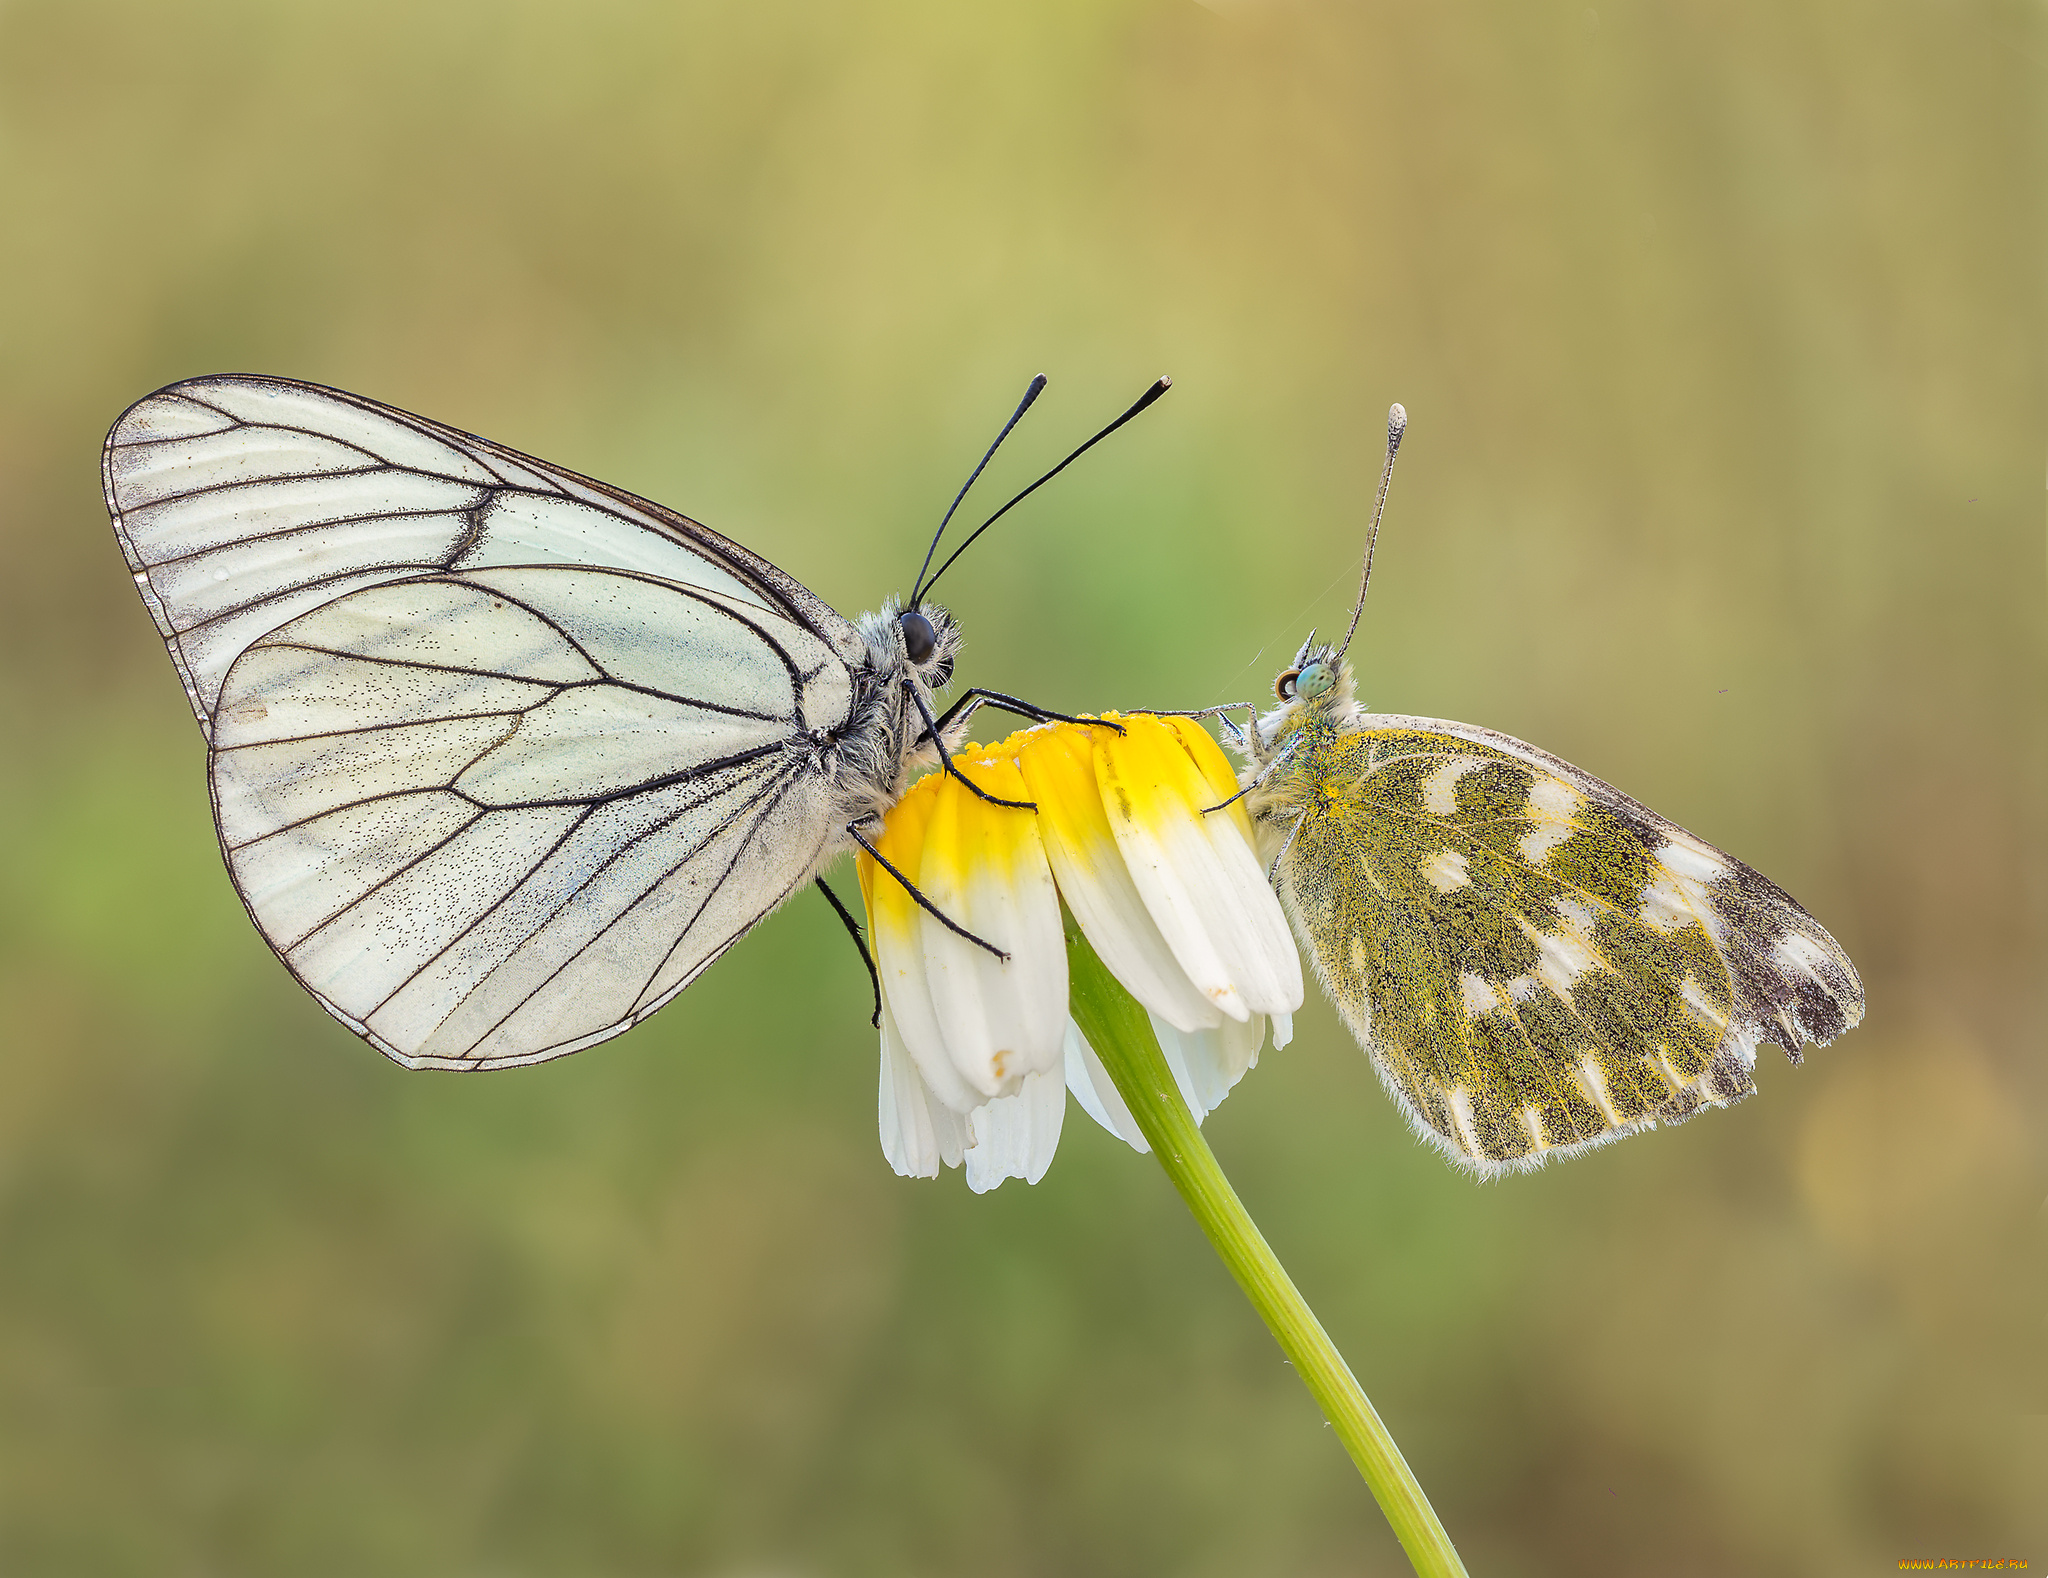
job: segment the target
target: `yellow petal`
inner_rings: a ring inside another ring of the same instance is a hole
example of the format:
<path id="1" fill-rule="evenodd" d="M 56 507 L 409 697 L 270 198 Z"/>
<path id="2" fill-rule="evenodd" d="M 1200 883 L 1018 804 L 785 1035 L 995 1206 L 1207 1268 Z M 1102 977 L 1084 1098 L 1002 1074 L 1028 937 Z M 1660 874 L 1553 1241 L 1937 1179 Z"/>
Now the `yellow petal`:
<path id="1" fill-rule="evenodd" d="M 965 1113 L 982 1098 L 956 1071 L 930 993 L 922 927 L 923 913 L 902 883 L 863 852 L 859 862 L 862 891 L 868 906 L 872 951 L 887 1013 L 924 1084 L 940 1102 L 956 1113 Z M 890 812 L 876 847 L 904 878 L 920 887 L 925 836 L 942 782 L 932 777 L 913 787 Z"/>
<path id="2" fill-rule="evenodd" d="M 1098 737 L 1113 736 L 1110 730 L 1066 726 L 1022 736 L 1018 763 L 1031 797 L 1039 806 L 1039 826 L 1062 897 L 1103 962 L 1141 1004 L 1181 1029 L 1193 1031 L 1220 1024 L 1223 1014 L 1189 978 L 1154 921 L 1132 879 L 1103 804 L 1094 760 Z"/>
<path id="3" fill-rule="evenodd" d="M 1302 1003 L 1300 965 L 1283 917 L 1240 825 L 1230 812 L 1206 812 L 1220 798 L 1177 731 L 1155 717 L 1125 719 L 1127 733 L 1098 742 L 1095 757 L 1099 786 L 1112 829 L 1138 892 L 1182 968 L 1217 1009 L 1241 1023 L 1256 1013 L 1290 1012 Z"/>
<path id="4" fill-rule="evenodd" d="M 1240 788 L 1236 773 L 1219 745 L 1193 718 L 1166 717 L 1159 719 L 1176 737 L 1216 797 L 1207 804 L 1214 805 L 1230 799 Z M 1248 846 L 1255 847 L 1254 830 L 1242 800 L 1236 800 L 1224 811 L 1210 813 L 1211 817 L 1227 816 L 1235 823 Z"/>

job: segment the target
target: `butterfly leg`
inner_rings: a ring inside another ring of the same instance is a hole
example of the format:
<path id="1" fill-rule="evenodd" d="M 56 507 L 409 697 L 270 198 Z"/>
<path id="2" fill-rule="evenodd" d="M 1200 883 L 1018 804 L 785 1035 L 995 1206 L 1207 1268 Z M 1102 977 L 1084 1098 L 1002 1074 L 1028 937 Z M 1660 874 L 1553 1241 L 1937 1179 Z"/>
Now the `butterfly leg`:
<path id="1" fill-rule="evenodd" d="M 1008 808 L 1037 810 L 1036 802 L 1007 800 L 988 793 L 959 770 L 941 744 L 939 755 L 942 769 L 960 781 L 977 796 L 988 803 Z M 928 740 L 944 742 L 940 722 L 935 719 L 925 699 L 914 683 L 906 680 L 905 687 L 926 726 L 925 733 L 920 737 L 912 749 Z"/>
<path id="2" fill-rule="evenodd" d="M 1291 848 L 1292 843 L 1306 821 L 1307 813 L 1305 810 L 1296 820 L 1269 868 L 1268 875 L 1269 886 L 1276 884 L 1278 866 Z"/>
<path id="3" fill-rule="evenodd" d="M 1205 815 L 1223 809 L 1261 785 L 1279 767 L 1286 761 L 1301 737 L 1297 735 L 1288 745 L 1261 767 L 1251 781 L 1218 804 L 1202 808 Z"/>
<path id="4" fill-rule="evenodd" d="M 937 728 L 944 732 L 963 722 L 985 704 L 1037 722 L 1056 721 L 1079 725 L 1105 727 L 1120 733 L 1125 732 L 1121 725 L 1109 720 L 1071 716 L 1041 708 L 1006 694 L 977 687 L 966 691 L 937 721 Z"/>
<path id="5" fill-rule="evenodd" d="M 1009 963 L 1009 954 L 955 922 L 935 905 L 896 867 L 889 861 L 861 831 L 861 821 L 847 824 L 846 831 L 877 863 L 881 868 L 890 874 L 918 905 L 957 935 L 985 949 L 1002 962 Z"/>
<path id="6" fill-rule="evenodd" d="M 859 925 L 823 878 L 814 878 L 815 887 L 823 894 L 852 939 L 870 977 L 874 1005 L 871 1020 L 872 1027 L 879 1029 L 881 1017 L 881 998 L 877 971 Z"/>
<path id="7" fill-rule="evenodd" d="M 1241 727 L 1227 714 L 1234 709 L 1243 708 L 1251 718 L 1256 716 L 1256 709 L 1249 703 L 1230 703 L 1201 709 L 1184 710 L 1137 707 L 1128 709 L 1130 713 L 1158 717 L 1181 717 L 1195 719 L 1216 718 L 1229 735 L 1237 749 L 1248 756 L 1253 748 L 1245 729 Z"/>
<path id="8" fill-rule="evenodd" d="M 1131 712 L 1150 716 L 1165 717 L 1205 718 L 1216 717 L 1236 732 L 1238 726 L 1226 716 L 1229 711 L 1240 707 L 1252 711 L 1250 703 L 1230 703 L 1201 709 L 1190 709 L 1131 708 Z"/>

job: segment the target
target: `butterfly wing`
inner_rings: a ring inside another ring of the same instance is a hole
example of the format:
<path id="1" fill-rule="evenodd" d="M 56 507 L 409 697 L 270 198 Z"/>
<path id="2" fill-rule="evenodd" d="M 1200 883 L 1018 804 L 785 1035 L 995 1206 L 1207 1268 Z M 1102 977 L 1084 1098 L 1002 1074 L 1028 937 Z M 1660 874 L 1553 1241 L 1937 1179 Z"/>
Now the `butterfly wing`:
<path id="1" fill-rule="evenodd" d="M 1845 952 L 1811 916 L 1763 876 L 1575 767 L 1503 734 L 1440 720 L 1370 714 L 1318 754 L 1311 772 L 1321 787 L 1277 863 L 1278 884 L 1328 992 L 1417 1128 L 1458 1162 L 1486 1174 L 1530 1166 L 1752 1094 L 1755 1047 L 1768 1037 L 1797 1059 L 1800 1042 L 1824 1043 L 1861 1020 L 1862 986 Z"/>
<path id="2" fill-rule="evenodd" d="M 740 598 L 617 572 L 541 565 L 388 581 L 345 594 L 255 640 L 227 672 L 216 710 L 210 772 L 216 816 L 231 874 L 257 925 L 296 977 L 343 1021 L 407 1066 L 495 1067 L 554 1058 L 619 1033 L 667 1001 L 805 879 L 835 843 L 830 788 L 808 747 L 813 726 L 842 721 L 850 706 L 846 671 L 811 633 Z"/>
<path id="3" fill-rule="evenodd" d="M 419 574 L 518 564 L 569 564 L 631 570 L 719 593 L 798 625 L 850 665 L 862 662 L 865 650 L 851 624 L 777 567 L 717 533 L 659 505 L 526 455 L 376 402 L 319 386 L 268 377 L 222 375 L 175 384 L 131 406 L 109 432 L 102 465 L 107 504 L 125 556 L 210 738 L 222 680 L 235 660 L 256 638 L 309 610 L 355 590 Z"/>
<path id="4" fill-rule="evenodd" d="M 773 565 L 693 521 L 575 473 L 357 396 L 281 379 L 219 376 L 175 385 L 132 406 L 108 435 L 103 472 L 114 528 L 208 738 L 215 814 L 231 874 L 259 929 L 298 979 L 356 1031 L 408 1066 L 494 1067 L 555 1057 L 623 1031 L 676 993 L 809 875 L 838 840 L 813 734 L 846 723 L 864 647 L 850 624 Z"/>

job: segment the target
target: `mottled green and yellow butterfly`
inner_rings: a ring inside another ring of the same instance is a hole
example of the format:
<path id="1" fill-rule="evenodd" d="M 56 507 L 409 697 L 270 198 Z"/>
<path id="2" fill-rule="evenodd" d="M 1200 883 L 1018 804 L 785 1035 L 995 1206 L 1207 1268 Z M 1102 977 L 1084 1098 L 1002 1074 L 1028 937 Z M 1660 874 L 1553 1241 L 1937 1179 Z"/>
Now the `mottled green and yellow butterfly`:
<path id="1" fill-rule="evenodd" d="M 1240 782 L 1276 887 L 1326 990 L 1420 1135 L 1481 1176 L 1523 1169 L 1751 1095 L 1757 1043 L 1773 1039 L 1796 1065 L 1801 1042 L 1824 1044 L 1862 1019 L 1862 986 L 1845 952 L 1808 912 L 1760 874 L 1583 771 L 1516 739 L 1463 723 L 1365 712 L 1356 699 L 1347 651 L 1370 580 L 1372 552 L 1406 415 L 1395 405 L 1352 626 L 1337 646 L 1307 641 L 1275 684 L 1280 705 L 1235 734 L 1247 764 Z"/>

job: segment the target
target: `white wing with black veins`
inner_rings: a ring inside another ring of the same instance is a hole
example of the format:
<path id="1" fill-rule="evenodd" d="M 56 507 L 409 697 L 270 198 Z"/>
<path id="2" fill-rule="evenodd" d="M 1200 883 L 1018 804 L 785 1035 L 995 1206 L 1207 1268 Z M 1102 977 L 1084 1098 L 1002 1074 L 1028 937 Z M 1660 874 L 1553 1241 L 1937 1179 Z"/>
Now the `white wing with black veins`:
<path id="1" fill-rule="evenodd" d="M 540 1061 L 604 1040 L 655 1011 L 808 877 L 837 843 L 829 785 L 817 766 L 816 734 L 847 722 L 861 645 L 850 624 L 773 566 L 681 516 L 533 459 L 353 396 L 270 378 L 215 378 L 178 385 L 132 407 L 108 437 L 104 474 L 116 531 L 208 736 L 215 815 L 231 874 L 256 924 L 296 977 L 350 1027 L 405 1065 L 479 1069 Z"/>
<path id="2" fill-rule="evenodd" d="M 278 378 L 224 375 L 179 383 L 139 401 L 116 422 L 105 443 L 103 473 L 107 504 L 130 569 L 181 674 L 199 722 L 209 734 L 222 680 L 241 650 L 286 621 L 351 591 L 422 573 L 518 564 L 584 565 L 635 571 L 722 594 L 800 625 L 850 665 L 865 653 L 851 624 L 788 575 L 740 545 L 664 507 L 518 452 L 355 395 Z"/>

